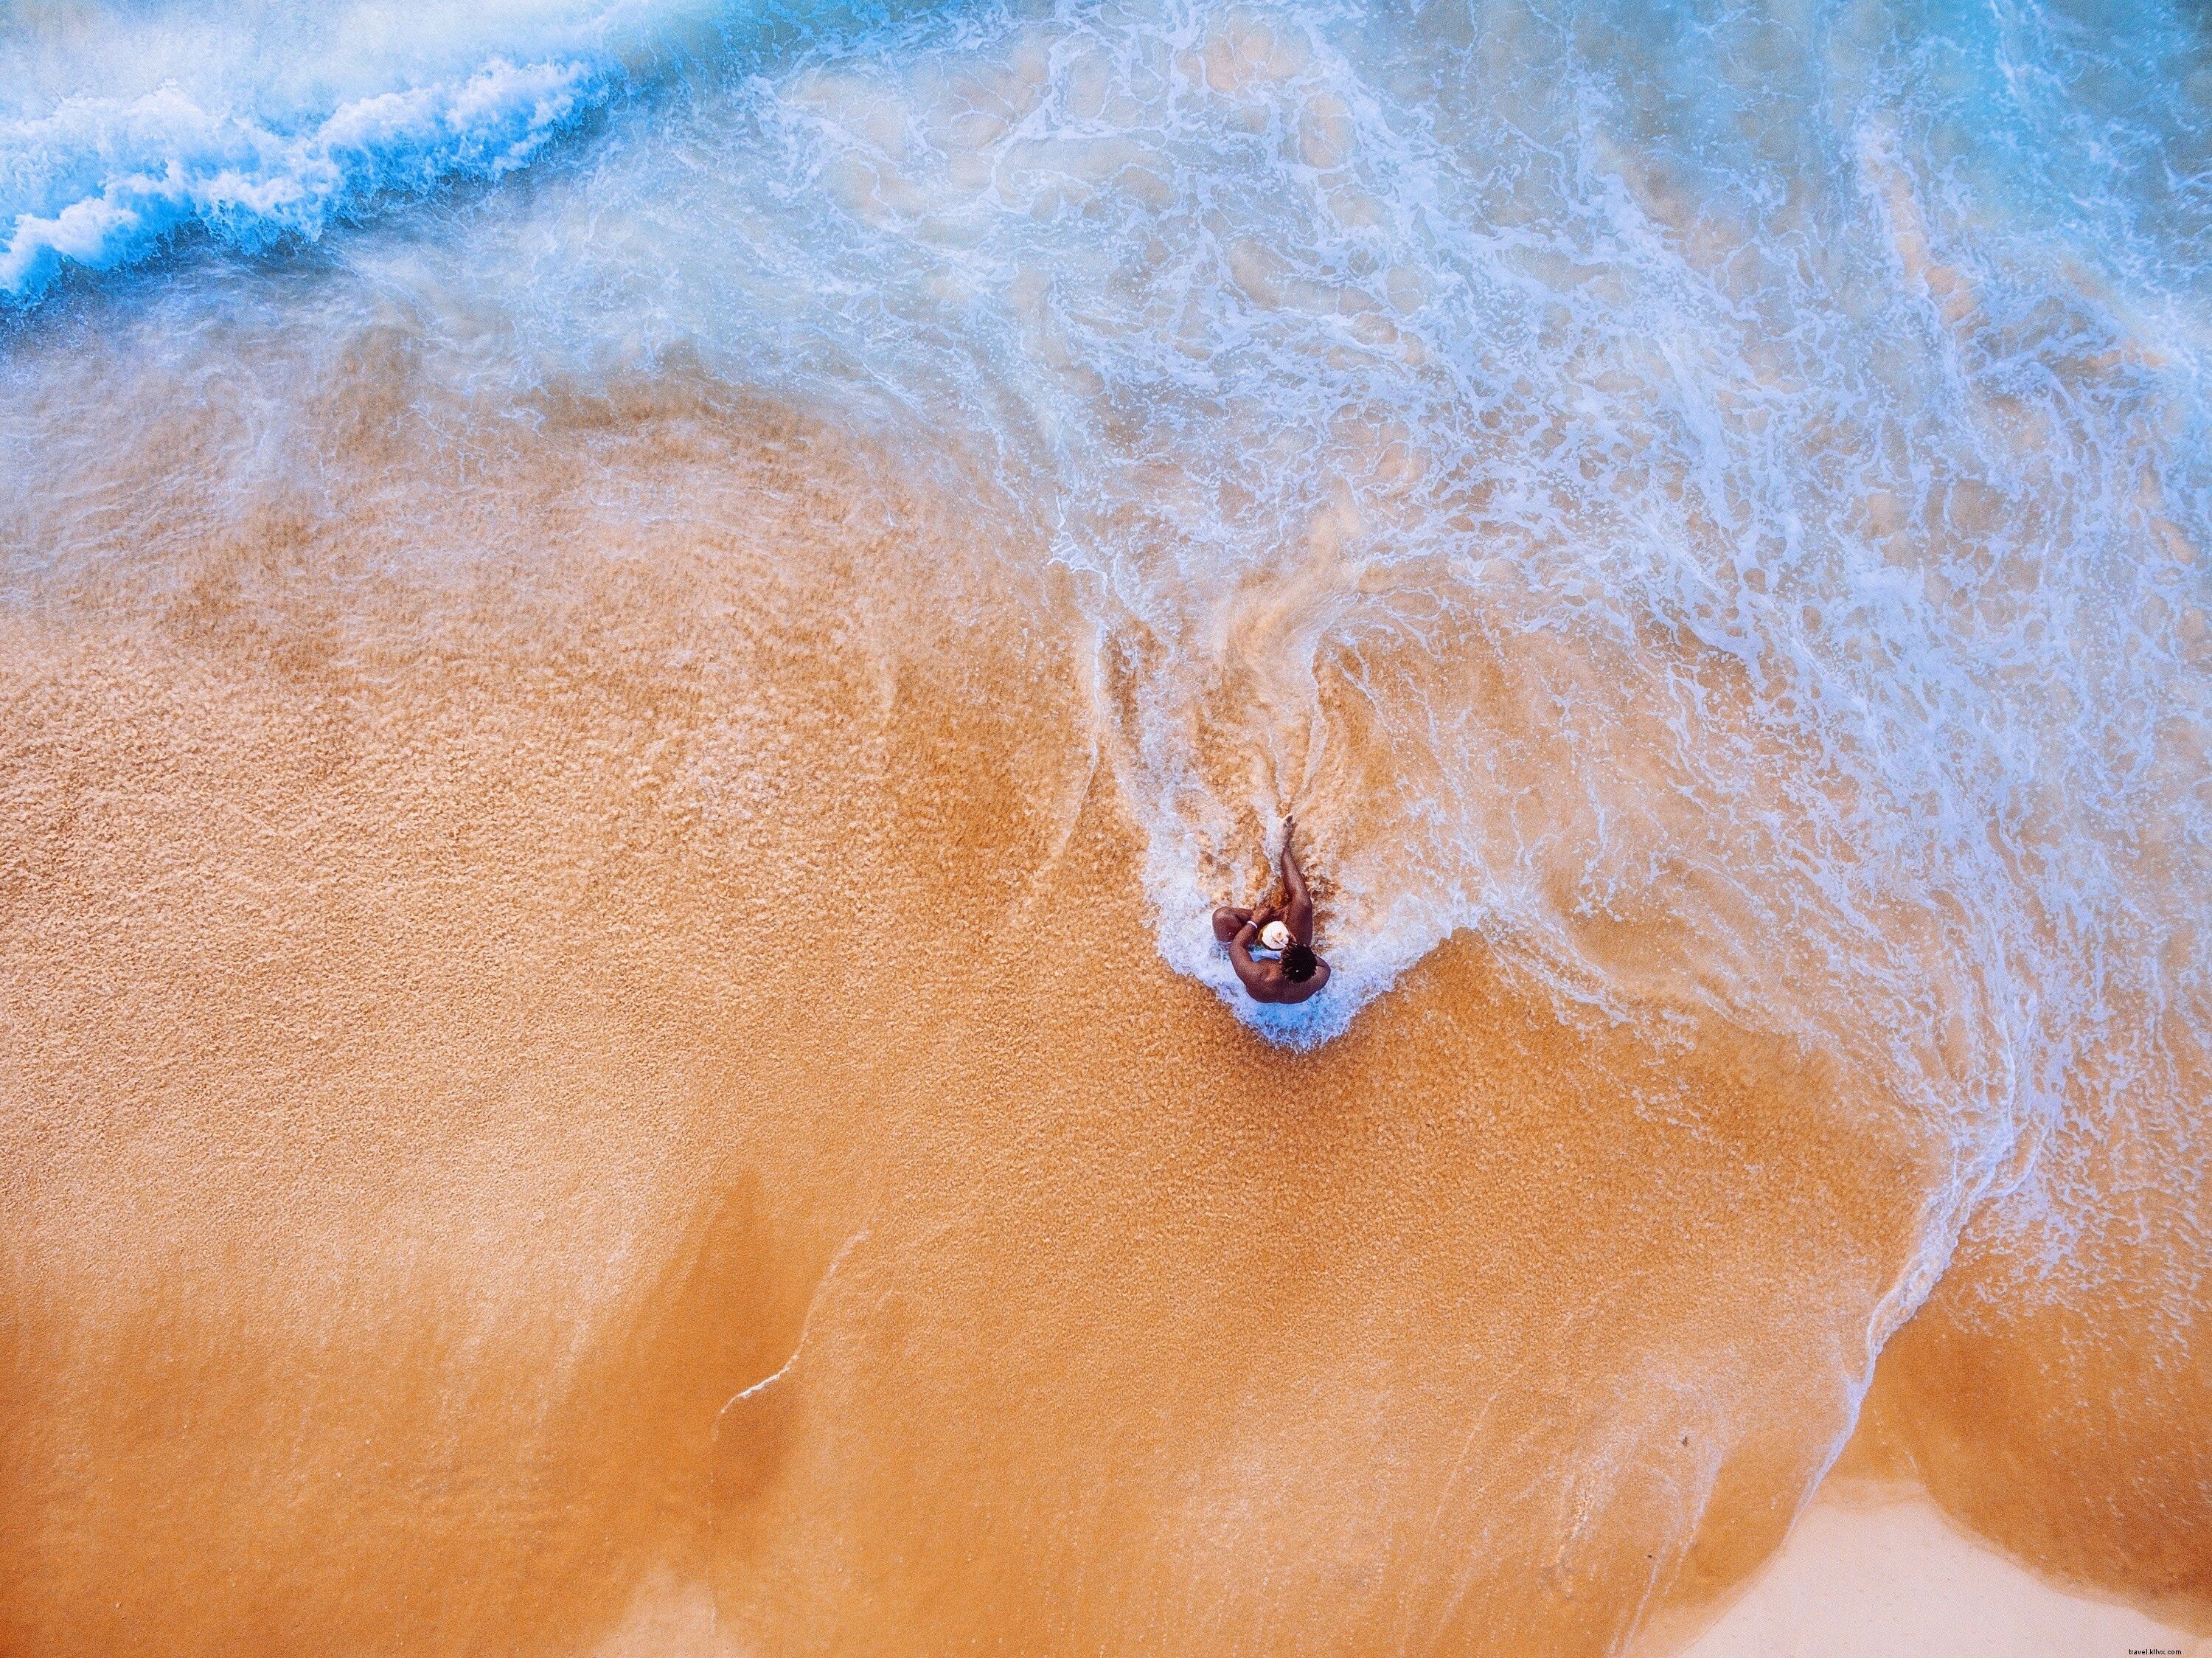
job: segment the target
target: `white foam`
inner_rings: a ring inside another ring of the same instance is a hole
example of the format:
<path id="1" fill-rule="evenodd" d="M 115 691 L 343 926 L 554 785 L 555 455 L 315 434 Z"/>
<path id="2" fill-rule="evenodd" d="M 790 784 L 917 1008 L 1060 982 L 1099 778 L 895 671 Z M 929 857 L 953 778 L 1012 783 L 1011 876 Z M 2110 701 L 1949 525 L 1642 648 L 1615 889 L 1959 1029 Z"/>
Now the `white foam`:
<path id="1" fill-rule="evenodd" d="M 551 139 L 684 47 L 720 9 L 694 0 L 522 0 L 459 8 L 410 3 L 221 7 L 197 3 L 88 11 L 25 7 L 0 22 L 0 298 L 36 300 L 69 265 L 100 271 L 143 259 L 188 226 L 252 251 L 286 238 L 309 238 L 387 192 L 416 192 L 449 180 L 495 179 L 532 160 Z"/>

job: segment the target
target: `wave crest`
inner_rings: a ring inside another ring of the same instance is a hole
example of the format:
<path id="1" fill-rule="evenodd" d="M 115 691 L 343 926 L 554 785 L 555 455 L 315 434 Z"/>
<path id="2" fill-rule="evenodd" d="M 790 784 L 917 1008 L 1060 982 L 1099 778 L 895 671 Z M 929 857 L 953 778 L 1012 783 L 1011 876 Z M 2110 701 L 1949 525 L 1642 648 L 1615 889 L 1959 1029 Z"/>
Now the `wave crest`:
<path id="1" fill-rule="evenodd" d="M 516 64 L 496 56 L 462 82 L 392 90 L 347 102 L 307 131 L 294 132 L 204 107 L 173 84 L 131 100 L 71 98 L 45 120 L 15 124 L 0 137 L 0 145 L 40 153 L 48 164 L 10 207 L 14 222 L 0 259 L 0 292 L 21 302 L 43 295 L 68 263 L 102 271 L 144 259 L 184 227 L 198 225 L 249 251 L 291 237 L 311 239 L 376 194 L 422 191 L 453 179 L 493 179 L 525 164 L 557 134 L 606 95 L 606 70 L 575 60 Z"/>
<path id="2" fill-rule="evenodd" d="M 459 14 L 428 3 L 215 9 L 188 0 L 171 6 L 56 13 L 32 7 L 0 19 L 0 305 L 34 303 L 71 265 L 101 271 L 149 259 L 181 232 L 196 229 L 249 253 L 289 240 L 313 240 L 385 197 L 417 195 L 448 183 L 495 180 L 538 159 L 557 137 L 696 55 L 715 53 L 784 11 L 729 6 L 724 0 L 506 0 Z"/>

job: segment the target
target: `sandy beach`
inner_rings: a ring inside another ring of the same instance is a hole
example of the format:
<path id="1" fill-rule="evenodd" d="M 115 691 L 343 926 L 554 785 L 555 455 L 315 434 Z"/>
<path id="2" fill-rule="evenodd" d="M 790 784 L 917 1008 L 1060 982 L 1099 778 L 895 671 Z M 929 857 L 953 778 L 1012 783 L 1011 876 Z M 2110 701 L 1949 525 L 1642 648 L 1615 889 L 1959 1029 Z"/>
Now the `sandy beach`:
<path id="1" fill-rule="evenodd" d="M 9 643 L 18 839 L 11 1058 L 21 1301 L 13 1459 L 16 1641 L 43 1650 L 211 1646 L 243 1624 L 306 1650 L 374 1618 L 406 1645 L 611 1627 L 655 1575 L 714 1600 L 719 1628 L 767 1649 L 906 1651 L 995 1637 L 1234 1649 L 1273 1631 L 1319 1650 L 1544 1637 L 1602 1647 L 1656 1594 L 1745 1569 L 1844 1411 L 1826 1357 L 1904 1244 L 1893 1151 L 1844 1144 L 1771 1047 L 1667 1058 L 1559 1021 L 1468 947 L 1446 951 L 1344 1041 L 1310 1057 L 1272 1049 L 1158 964 L 1097 978 L 1089 941 L 1140 936 L 1130 833 L 1070 742 L 1062 819 L 1010 779 L 1049 740 L 1054 666 L 986 637 L 890 663 L 841 649 L 830 612 L 874 600 L 842 572 L 721 625 L 730 587 L 795 564 L 654 557 L 380 594 L 372 615 L 305 592 L 280 547 L 224 553 L 192 583 L 189 628 L 18 627 Z M 771 815 L 702 787 L 720 743 L 772 758 L 833 741 L 852 767 L 792 769 Z M 974 670 L 1031 686 L 1013 728 L 937 676 Z M 1735 1313 L 1747 1297 L 1798 1310 L 1747 1363 Z M 420 649 L 425 609 L 471 639 L 457 669 Z M 1667 1542 L 1683 1488 L 1712 1491 L 1713 1525 Z M 1736 1171 L 1765 1155 L 1773 1173 L 1747 1200 Z"/>
<path id="2" fill-rule="evenodd" d="M 1835 1362 L 1910 1248 L 1917 1178 L 1896 1142 L 1829 1109 L 1820 1068 L 1750 1036 L 1664 1054 L 1549 1008 L 1467 940 L 1442 950 L 1339 1042 L 1305 1056 L 1269 1046 L 1146 954 L 1133 835 L 1080 746 L 1064 663 L 988 631 L 854 626 L 854 616 L 934 613 L 901 576 L 958 572 L 957 542 L 871 543 L 849 508 L 870 486 L 748 421 L 714 441 L 729 490 L 806 504 L 733 545 L 477 564 L 434 585 L 335 546 L 232 546 L 134 607 L 127 582 L 9 627 L 10 1255 L 9 1643 L 33 1651 L 217 1650 L 247 1627 L 271 1650 L 330 1649 L 373 1624 L 398 1649 L 592 1644 L 712 1612 L 695 1649 L 910 1652 L 1004 1640 L 1048 1649 L 1605 1650 L 1669 1602 L 1709 1599 L 1759 1565 L 1850 1410 Z M 541 546 L 572 541 L 576 501 L 550 486 Z"/>

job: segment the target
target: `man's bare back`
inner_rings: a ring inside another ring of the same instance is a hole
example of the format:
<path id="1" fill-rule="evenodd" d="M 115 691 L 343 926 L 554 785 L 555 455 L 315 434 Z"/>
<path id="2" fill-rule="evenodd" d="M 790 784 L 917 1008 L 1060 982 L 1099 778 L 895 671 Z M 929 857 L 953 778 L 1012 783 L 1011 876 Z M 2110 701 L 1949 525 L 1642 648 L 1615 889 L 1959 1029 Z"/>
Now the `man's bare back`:
<path id="1" fill-rule="evenodd" d="M 1269 905 L 1255 911 L 1225 905 L 1214 911 L 1213 925 L 1217 938 L 1228 944 L 1232 966 L 1247 992 L 1257 1002 L 1277 1004 L 1300 1003 L 1318 993 L 1329 979 L 1331 968 L 1312 948 L 1313 909 L 1304 879 L 1291 847 L 1296 819 L 1286 818 L 1280 868 L 1285 902 L 1279 910 Z M 1277 960 L 1255 960 L 1251 954 L 1262 929 L 1274 919 L 1284 922 L 1293 941 Z"/>

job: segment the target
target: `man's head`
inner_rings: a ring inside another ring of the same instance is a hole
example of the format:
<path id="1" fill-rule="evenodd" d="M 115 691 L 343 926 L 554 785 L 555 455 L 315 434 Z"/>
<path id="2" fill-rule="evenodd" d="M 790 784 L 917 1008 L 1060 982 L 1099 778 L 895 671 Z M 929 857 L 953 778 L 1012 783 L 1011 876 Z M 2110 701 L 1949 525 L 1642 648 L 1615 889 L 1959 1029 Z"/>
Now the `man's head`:
<path id="1" fill-rule="evenodd" d="M 1314 951 L 1308 946 L 1294 943 L 1282 952 L 1280 958 L 1281 969 L 1285 977 L 1294 983 L 1303 983 L 1311 978 L 1316 971 L 1318 960 Z"/>

